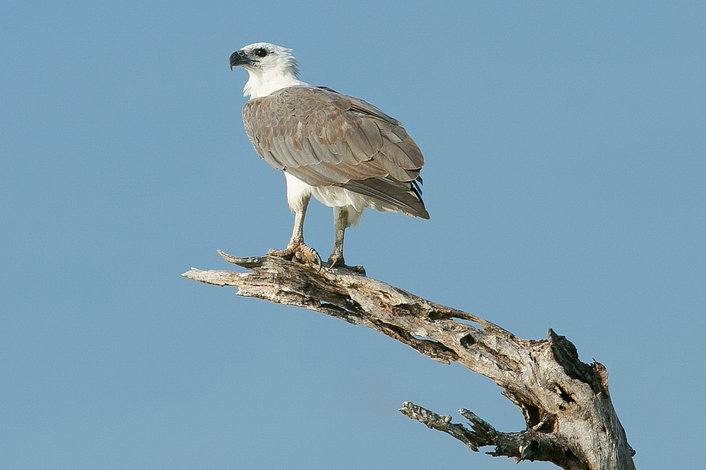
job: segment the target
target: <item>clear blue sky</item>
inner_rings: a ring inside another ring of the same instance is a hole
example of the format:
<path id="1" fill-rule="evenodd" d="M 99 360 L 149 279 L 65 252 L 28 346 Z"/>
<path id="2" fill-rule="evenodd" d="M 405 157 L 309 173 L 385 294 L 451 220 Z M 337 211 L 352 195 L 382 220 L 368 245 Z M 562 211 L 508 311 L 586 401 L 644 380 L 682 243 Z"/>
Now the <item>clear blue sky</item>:
<path id="1" fill-rule="evenodd" d="M 545 338 L 548 326 L 573 340 L 586 363 L 593 358 L 607 366 L 613 400 L 641 469 L 700 468 L 704 425 L 706 305 L 706 5 L 702 2 L 301 2 L 55 2 L 5 1 L 0 9 L 0 253 L 2 264 L 0 324 L 0 469 L 199 469 L 519 468 L 510 460 L 471 453 L 461 443 L 405 418 L 397 410 L 405 399 L 446 414 L 465 406 L 506 432 L 523 429 L 522 415 L 489 380 L 458 367 L 438 364 L 379 334 L 310 312 L 234 296 L 235 290 L 202 285 L 179 277 L 190 267 L 228 269 L 215 249 L 249 257 L 286 244 L 293 220 L 285 202 L 283 177 L 257 158 L 244 133 L 240 116 L 246 72 L 227 68 L 230 53 L 249 42 L 268 41 L 292 47 L 301 64 L 302 79 L 366 99 L 402 121 L 425 153 L 424 194 L 431 221 L 371 212 L 347 235 L 346 260 L 367 267 L 368 274 L 436 301 L 475 313 L 527 338 Z M 309 243 L 327 256 L 333 237 L 330 210 L 314 202 L 305 227 Z M 526 463 L 521 468 L 553 468 L 550 464 Z"/>

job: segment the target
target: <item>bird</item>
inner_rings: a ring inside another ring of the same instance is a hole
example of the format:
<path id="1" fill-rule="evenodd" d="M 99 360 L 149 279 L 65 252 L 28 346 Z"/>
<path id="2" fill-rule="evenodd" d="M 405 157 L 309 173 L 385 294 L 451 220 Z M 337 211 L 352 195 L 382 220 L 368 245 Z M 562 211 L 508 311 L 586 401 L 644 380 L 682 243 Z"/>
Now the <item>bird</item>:
<path id="1" fill-rule="evenodd" d="M 315 250 L 304 243 L 304 220 L 311 196 L 333 209 L 334 229 L 334 248 L 328 259 L 328 267 L 347 267 L 343 253 L 343 241 L 346 228 L 357 224 L 365 208 L 391 212 L 401 212 L 409 216 L 430 219 L 422 198 L 420 171 L 424 163 L 422 152 L 400 122 L 362 99 L 339 93 L 328 87 L 314 86 L 300 80 L 298 64 L 290 48 L 260 41 L 243 47 L 230 55 L 230 68 L 243 67 L 249 74 L 242 96 L 249 97 L 242 109 L 242 118 L 246 134 L 260 158 L 285 175 L 287 204 L 294 213 L 294 226 L 286 249 L 270 249 L 267 254 L 322 266 L 321 258 Z"/>

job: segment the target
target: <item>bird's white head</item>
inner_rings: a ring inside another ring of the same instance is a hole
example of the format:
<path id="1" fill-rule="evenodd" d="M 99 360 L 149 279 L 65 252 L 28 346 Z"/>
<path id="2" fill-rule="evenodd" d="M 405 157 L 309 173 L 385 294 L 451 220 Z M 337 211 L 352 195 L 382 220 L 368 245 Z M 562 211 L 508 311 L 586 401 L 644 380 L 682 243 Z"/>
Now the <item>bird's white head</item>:
<path id="1" fill-rule="evenodd" d="M 296 60 L 292 54 L 292 50 L 284 47 L 263 42 L 247 45 L 230 55 L 230 63 L 231 69 L 235 66 L 242 66 L 249 74 L 249 78 L 244 88 L 244 96 L 250 96 L 251 99 L 266 96 L 282 88 L 307 84 L 298 79 L 298 69 Z"/>

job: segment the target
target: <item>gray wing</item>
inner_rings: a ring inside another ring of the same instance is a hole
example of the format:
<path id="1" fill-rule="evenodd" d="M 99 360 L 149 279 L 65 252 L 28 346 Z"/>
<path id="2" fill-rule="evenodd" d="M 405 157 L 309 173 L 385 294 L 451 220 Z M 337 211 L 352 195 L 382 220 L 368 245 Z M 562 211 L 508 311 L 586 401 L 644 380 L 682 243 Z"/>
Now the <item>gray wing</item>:
<path id="1" fill-rule="evenodd" d="M 297 86 L 283 89 L 265 97 L 250 100 L 243 106 L 243 120 L 246 132 L 258 154 L 274 168 L 286 171 L 312 186 L 329 186 L 334 185 L 390 203 L 409 214 L 425 218 L 429 217 L 422 201 L 418 183 L 420 171 L 424 163 L 421 151 L 399 122 L 363 100 L 334 92 L 330 89 L 304 86 Z"/>

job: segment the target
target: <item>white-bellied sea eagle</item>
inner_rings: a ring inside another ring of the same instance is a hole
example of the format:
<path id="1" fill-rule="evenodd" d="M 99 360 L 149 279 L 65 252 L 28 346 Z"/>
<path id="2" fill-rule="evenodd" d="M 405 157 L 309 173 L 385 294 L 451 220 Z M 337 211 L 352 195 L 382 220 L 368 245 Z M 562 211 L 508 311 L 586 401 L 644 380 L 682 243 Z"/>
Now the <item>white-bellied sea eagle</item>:
<path id="1" fill-rule="evenodd" d="M 295 214 L 292 236 L 284 250 L 269 250 L 270 254 L 290 259 L 295 256 L 308 262 L 321 263 L 318 253 L 304 244 L 303 231 L 304 218 L 311 195 L 333 209 L 335 233 L 334 249 L 328 260 L 330 266 L 344 266 L 343 249 L 344 230 L 350 225 L 357 224 L 364 209 L 370 207 L 384 211 L 400 211 L 410 216 L 430 218 L 421 197 L 420 174 L 424 161 L 421 151 L 399 122 L 363 100 L 335 92 L 329 88 L 312 86 L 298 79 L 298 67 L 290 49 L 267 43 L 254 43 L 234 52 L 230 57 L 230 66 L 241 66 L 250 74 L 244 89 L 244 96 L 250 96 L 242 111 L 245 130 L 259 156 L 276 169 L 283 171 L 286 179 L 288 204 Z"/>

